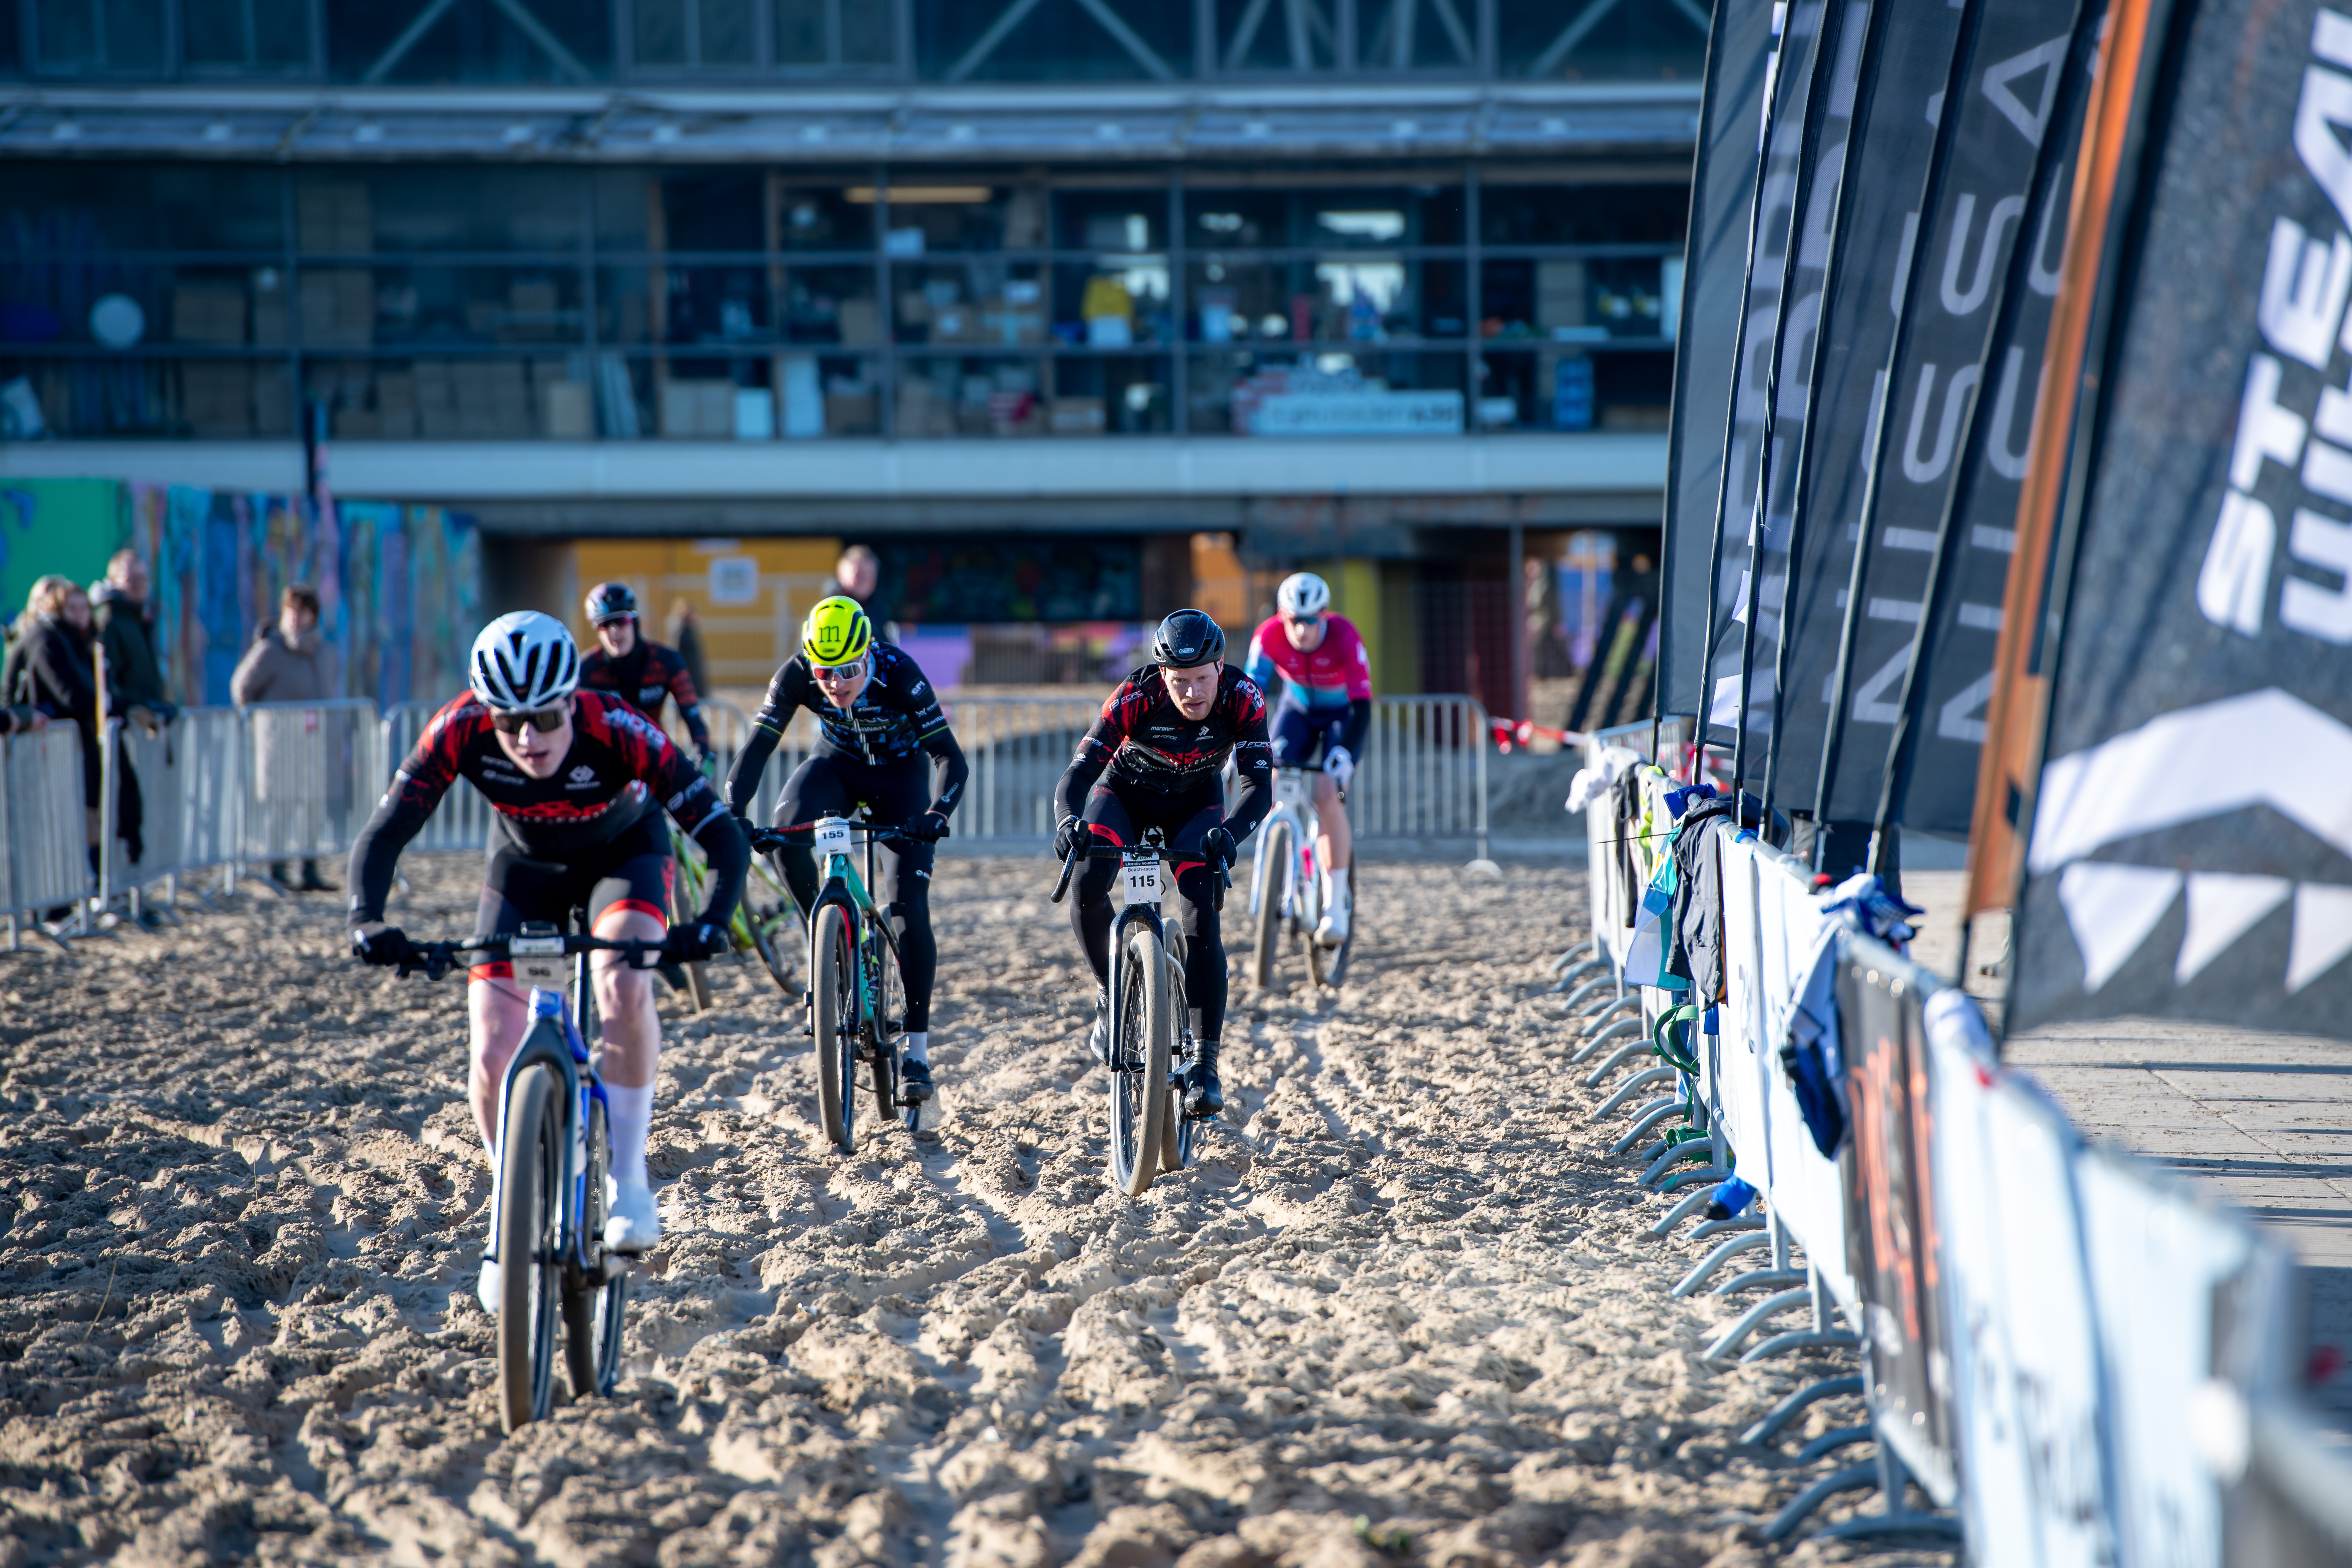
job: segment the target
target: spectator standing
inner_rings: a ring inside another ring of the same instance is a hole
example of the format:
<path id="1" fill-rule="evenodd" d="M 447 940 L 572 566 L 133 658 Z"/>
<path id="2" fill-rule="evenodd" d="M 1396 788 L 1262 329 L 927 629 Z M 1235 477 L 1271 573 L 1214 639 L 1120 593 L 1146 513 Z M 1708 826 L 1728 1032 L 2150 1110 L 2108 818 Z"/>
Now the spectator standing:
<path id="1" fill-rule="evenodd" d="M 314 589 L 298 584 L 284 590 L 278 621 L 264 630 L 238 665 L 230 681 L 232 700 L 241 707 L 260 703 L 321 702 L 340 697 L 340 674 L 332 649 L 326 645 L 320 625 L 320 599 Z M 286 861 L 272 864 L 270 876 L 282 886 L 302 891 L 331 890 L 320 877 L 315 858 L 302 860 L 299 885 L 288 879 Z"/>
<path id="2" fill-rule="evenodd" d="M 670 644 L 677 653 L 697 692 L 707 694 L 711 690 L 698 623 L 698 615 L 691 602 L 682 596 L 675 600 L 669 618 Z"/>
<path id="3" fill-rule="evenodd" d="M 871 603 L 878 584 L 879 560 L 876 552 L 866 545 L 857 544 L 845 549 L 836 562 L 835 575 L 840 594 L 857 602 L 860 608 L 871 614 Z"/>
<path id="4" fill-rule="evenodd" d="M 80 732 L 88 851 L 95 872 L 99 833 L 101 769 L 96 732 L 99 704 L 89 599 L 83 590 L 64 577 L 50 575 L 37 579 L 31 590 L 10 660 L 11 699 L 32 705 L 51 719 L 70 720 Z"/>
<path id="5" fill-rule="evenodd" d="M 110 559 L 106 578 L 91 587 L 93 616 L 106 689 L 106 714 L 125 718 L 152 734 L 172 718 L 153 640 L 152 617 L 147 604 L 150 579 L 147 565 L 135 551 L 125 547 Z M 127 755 L 116 754 L 118 782 L 115 830 L 134 866 L 143 858 L 143 798 L 136 773 Z"/>

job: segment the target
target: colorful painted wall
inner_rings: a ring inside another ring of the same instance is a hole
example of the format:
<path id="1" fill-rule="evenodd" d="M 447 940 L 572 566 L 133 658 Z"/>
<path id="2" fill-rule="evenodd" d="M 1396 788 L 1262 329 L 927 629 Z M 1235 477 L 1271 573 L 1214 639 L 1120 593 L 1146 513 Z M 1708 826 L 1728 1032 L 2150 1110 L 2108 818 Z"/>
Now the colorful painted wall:
<path id="1" fill-rule="evenodd" d="M 321 596 L 321 626 L 340 655 L 347 695 L 371 697 L 380 703 L 445 700 L 463 684 L 465 652 L 480 621 L 480 544 L 469 517 L 436 507 L 343 500 L 321 510 L 299 498 L 110 480 L 15 480 L 0 478 L 0 613 L 13 619 L 35 577 L 54 571 L 88 584 L 100 577 L 112 552 L 128 543 L 150 563 L 159 648 L 175 700 L 190 704 L 226 704 L 233 668 L 290 584 L 310 584 Z"/>

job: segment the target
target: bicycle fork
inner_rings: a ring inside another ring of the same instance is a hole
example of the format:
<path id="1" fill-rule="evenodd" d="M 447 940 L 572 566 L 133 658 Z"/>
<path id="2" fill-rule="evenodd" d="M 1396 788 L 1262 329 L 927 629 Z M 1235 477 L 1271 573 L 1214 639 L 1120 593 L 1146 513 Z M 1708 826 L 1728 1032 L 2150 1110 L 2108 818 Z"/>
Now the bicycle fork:
<path id="1" fill-rule="evenodd" d="M 562 1144 L 562 1167 L 556 1197 L 560 1210 L 561 1248 L 586 1274 L 592 1268 L 586 1253 L 586 1182 L 589 1166 L 586 1135 L 591 1101 L 606 1103 L 607 1126 L 611 1111 L 601 1081 L 582 1070 L 589 1065 L 590 1056 L 559 991 L 535 986 L 530 994 L 526 1035 L 503 1073 L 499 1088 L 497 1156 L 492 1162 L 491 1224 L 485 1258 L 495 1263 L 505 1201 L 503 1173 L 509 1131 L 507 1121 L 516 1082 L 523 1072 L 543 1065 L 557 1070 L 562 1086 L 560 1094 L 570 1125 Z M 567 1049 L 560 1049 L 548 1039 L 542 1022 L 559 1030 Z"/>

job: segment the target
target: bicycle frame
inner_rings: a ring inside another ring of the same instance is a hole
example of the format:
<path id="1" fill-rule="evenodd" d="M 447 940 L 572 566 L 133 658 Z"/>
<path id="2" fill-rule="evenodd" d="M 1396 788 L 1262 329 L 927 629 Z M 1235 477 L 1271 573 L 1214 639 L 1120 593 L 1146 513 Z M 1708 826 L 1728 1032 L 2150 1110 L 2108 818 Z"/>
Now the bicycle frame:
<path id="1" fill-rule="evenodd" d="M 1320 826 L 1306 769 L 1285 767 L 1277 770 L 1275 784 L 1276 803 L 1258 827 L 1254 853 L 1250 915 L 1256 916 L 1270 884 L 1267 858 L 1275 836 L 1270 830 L 1280 821 L 1293 829 L 1294 852 L 1290 863 L 1282 869 L 1277 912 L 1288 919 L 1296 909 L 1301 878 L 1309 871 L 1319 870 Z"/>
<path id="2" fill-rule="evenodd" d="M 562 1141 L 561 1190 L 570 1195 L 561 1218 L 562 1250 L 584 1274 L 593 1267 L 586 1252 L 585 1139 L 592 1102 L 604 1102 L 609 1125 L 610 1103 L 574 1016 L 584 1017 L 592 1002 L 589 952 L 574 954 L 569 1000 L 562 990 L 535 984 L 529 994 L 525 1037 L 502 1074 L 499 1097 L 499 1147 L 506 1148 L 506 1117 L 515 1081 L 524 1072 L 541 1065 L 552 1068 L 561 1081 L 569 1124 Z M 553 979 L 553 973 L 524 974 L 525 967 L 552 969 L 544 961 L 562 957 L 563 934 L 543 935 L 526 928 L 527 934 L 509 939 L 509 950 L 520 977 Z M 496 1237 L 505 1195 L 499 1174 L 504 1162 L 493 1162 L 492 1237 Z M 550 951 L 532 952 L 525 943 L 544 943 Z"/>
<path id="3" fill-rule="evenodd" d="M 852 819 L 831 817 L 817 820 L 814 848 L 820 861 L 821 888 L 805 918 L 810 939 L 809 973 L 813 977 L 819 968 L 815 945 L 818 911 L 829 903 L 839 903 L 852 911 L 858 958 L 857 994 L 861 1019 L 875 1023 L 875 1047 L 882 1047 L 888 1020 L 882 1018 L 878 965 L 869 961 L 868 931 L 878 931 L 894 963 L 901 958 L 890 924 L 874 902 L 869 890 L 877 840 L 869 833 L 864 839 L 866 867 L 862 878 L 846 839 L 859 824 Z M 807 994 L 809 1008 L 816 1006 L 814 985 Z"/>
<path id="4" fill-rule="evenodd" d="M 1129 868 L 1150 865 L 1159 868 L 1162 891 L 1159 901 L 1127 901 L 1114 920 L 1110 934 L 1109 995 L 1115 998 L 1121 994 L 1126 931 L 1135 924 L 1147 924 L 1159 940 L 1163 952 L 1169 951 L 1170 932 L 1161 905 L 1173 889 L 1173 883 L 1163 862 L 1165 847 L 1158 843 L 1120 847 L 1120 888 L 1125 890 Z M 1142 1068 L 1127 1065 L 1127 1052 L 1123 1048 L 1110 1067 L 1114 1072 L 1139 1071 Z M 1189 1044 L 1189 1017 L 1179 1025 L 1180 1043 Z M 1189 998 L 1179 993 L 1189 1012 Z M 1174 934 L 1179 944 L 1182 942 L 1181 931 Z"/>

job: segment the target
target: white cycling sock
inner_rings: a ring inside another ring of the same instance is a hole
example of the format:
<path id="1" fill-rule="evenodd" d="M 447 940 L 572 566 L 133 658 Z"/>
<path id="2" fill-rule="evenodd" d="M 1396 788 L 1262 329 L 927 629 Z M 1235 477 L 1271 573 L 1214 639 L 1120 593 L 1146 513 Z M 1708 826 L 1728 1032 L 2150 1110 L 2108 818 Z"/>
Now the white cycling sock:
<path id="1" fill-rule="evenodd" d="M 928 1031 L 917 1031 L 904 1034 L 901 1037 L 905 1056 L 908 1060 L 928 1065 Z"/>
<path id="2" fill-rule="evenodd" d="M 647 1182 L 646 1153 L 654 1094 L 654 1085 L 629 1087 L 607 1083 L 604 1087 L 608 1106 L 609 1132 L 612 1148 L 612 1173 L 616 1182 Z"/>
<path id="3" fill-rule="evenodd" d="M 1337 872 L 1326 873 L 1324 880 L 1324 905 L 1328 910 L 1344 911 L 1348 909 L 1349 889 L 1344 868 Z"/>

